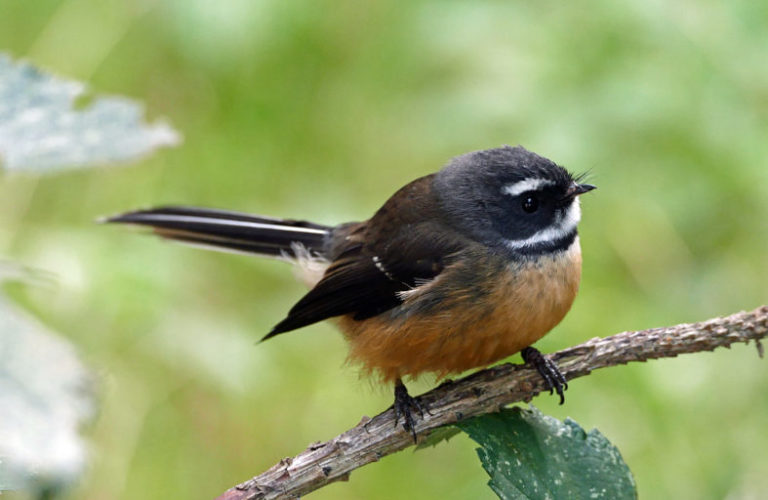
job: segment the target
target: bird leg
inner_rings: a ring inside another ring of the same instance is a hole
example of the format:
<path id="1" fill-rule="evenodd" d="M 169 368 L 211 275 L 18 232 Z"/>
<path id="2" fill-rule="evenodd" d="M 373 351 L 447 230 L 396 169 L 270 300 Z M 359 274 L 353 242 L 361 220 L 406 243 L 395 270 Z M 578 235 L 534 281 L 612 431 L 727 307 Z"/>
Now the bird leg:
<path id="1" fill-rule="evenodd" d="M 545 356 L 539 351 L 532 347 L 526 347 L 521 351 L 521 355 L 525 363 L 531 364 L 538 372 L 544 380 L 549 390 L 550 394 L 553 394 L 553 389 L 559 396 L 561 406 L 564 402 L 564 392 L 568 387 L 566 379 L 557 366 L 552 360 Z"/>
<path id="2" fill-rule="evenodd" d="M 406 431 L 410 431 L 415 444 L 417 441 L 417 437 L 415 429 L 415 422 L 413 414 L 414 410 L 418 412 L 422 419 L 425 411 L 429 411 L 415 398 L 411 397 L 401 379 L 397 379 L 395 385 L 393 409 L 395 418 L 395 425 L 396 427 L 402 415 L 403 420 L 403 427 Z"/>

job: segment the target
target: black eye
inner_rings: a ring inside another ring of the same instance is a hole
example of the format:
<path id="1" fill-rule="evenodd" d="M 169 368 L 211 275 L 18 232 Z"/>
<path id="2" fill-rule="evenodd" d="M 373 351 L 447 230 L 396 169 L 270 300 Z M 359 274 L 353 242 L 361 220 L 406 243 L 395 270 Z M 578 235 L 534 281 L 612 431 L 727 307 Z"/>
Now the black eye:
<path id="1" fill-rule="evenodd" d="M 522 206 L 523 210 L 527 213 L 532 213 L 539 209 L 539 200 L 535 196 L 529 195 L 523 198 Z"/>

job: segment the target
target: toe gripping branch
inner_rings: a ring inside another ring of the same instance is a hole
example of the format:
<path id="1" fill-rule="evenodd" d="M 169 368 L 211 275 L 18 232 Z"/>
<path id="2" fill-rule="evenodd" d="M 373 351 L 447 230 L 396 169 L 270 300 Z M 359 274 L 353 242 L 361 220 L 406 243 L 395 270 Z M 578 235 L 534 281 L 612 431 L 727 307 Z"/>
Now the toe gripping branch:
<path id="1" fill-rule="evenodd" d="M 417 437 L 415 429 L 415 421 L 413 411 L 417 412 L 422 419 L 425 412 L 429 413 L 427 408 L 415 398 L 411 397 L 408 393 L 406 386 L 399 379 L 395 385 L 395 398 L 393 406 L 396 427 L 402 416 L 403 422 L 403 428 L 411 433 L 415 444 L 417 441 Z"/>
<path id="2" fill-rule="evenodd" d="M 564 402 L 564 392 L 568 387 L 566 379 L 557 366 L 552 360 L 545 356 L 539 351 L 532 347 L 526 347 L 521 352 L 521 356 L 525 362 L 532 365 L 538 372 L 544 380 L 549 390 L 550 394 L 553 394 L 553 389 L 559 396 L 561 406 Z"/>

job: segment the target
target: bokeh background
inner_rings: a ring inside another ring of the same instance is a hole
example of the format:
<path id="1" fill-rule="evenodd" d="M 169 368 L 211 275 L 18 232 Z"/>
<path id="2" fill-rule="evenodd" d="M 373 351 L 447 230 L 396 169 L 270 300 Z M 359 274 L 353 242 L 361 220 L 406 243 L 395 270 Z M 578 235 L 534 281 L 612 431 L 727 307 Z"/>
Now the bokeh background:
<path id="1" fill-rule="evenodd" d="M 133 208 L 169 203 L 195 204 L 334 223 L 368 217 L 399 185 L 437 169 L 454 154 L 506 144 L 521 144 L 577 172 L 589 171 L 599 189 L 583 199 L 584 275 L 581 294 L 568 318 L 538 345 L 544 352 L 619 331 L 700 320 L 768 303 L 768 3 L 760 1 L 527 2 L 254 0 L 0 1 L 0 49 L 64 76 L 88 82 L 96 92 L 129 95 L 145 102 L 150 117 L 166 116 L 185 136 L 185 144 L 128 167 L 91 169 L 42 178 L 26 175 L 0 176 L 0 255 L 56 273 L 56 287 L 10 287 L 9 294 L 75 343 L 98 377 L 100 412 L 86 431 L 92 459 L 88 471 L 69 497 L 95 499 L 210 498 L 315 441 L 327 439 L 391 404 L 391 389 L 375 387 L 344 365 L 345 343 L 329 324 L 313 326 L 260 345 L 255 344 L 303 292 L 285 264 L 174 246 L 121 228 L 94 225 L 95 218 Z M 762 498 L 768 487 L 768 365 L 751 346 L 605 370 L 572 382 L 565 407 L 545 395 L 534 401 L 545 413 L 598 428 L 618 446 L 635 475 L 641 498 Z M 493 498 L 471 442 L 462 435 L 433 449 L 387 457 L 312 495 L 316 499 Z M 412 393 L 429 389 L 430 380 L 414 383 Z"/>

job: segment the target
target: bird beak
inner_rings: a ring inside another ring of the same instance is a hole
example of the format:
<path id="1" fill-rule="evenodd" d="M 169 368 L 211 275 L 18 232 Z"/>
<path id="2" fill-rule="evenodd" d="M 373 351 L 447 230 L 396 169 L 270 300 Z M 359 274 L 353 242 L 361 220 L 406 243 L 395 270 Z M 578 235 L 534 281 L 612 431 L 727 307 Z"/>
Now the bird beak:
<path id="1" fill-rule="evenodd" d="M 575 197 L 590 191 L 596 189 L 596 186 L 588 184 L 581 184 L 573 183 L 569 188 L 566 194 L 566 197 L 569 198 Z"/>

